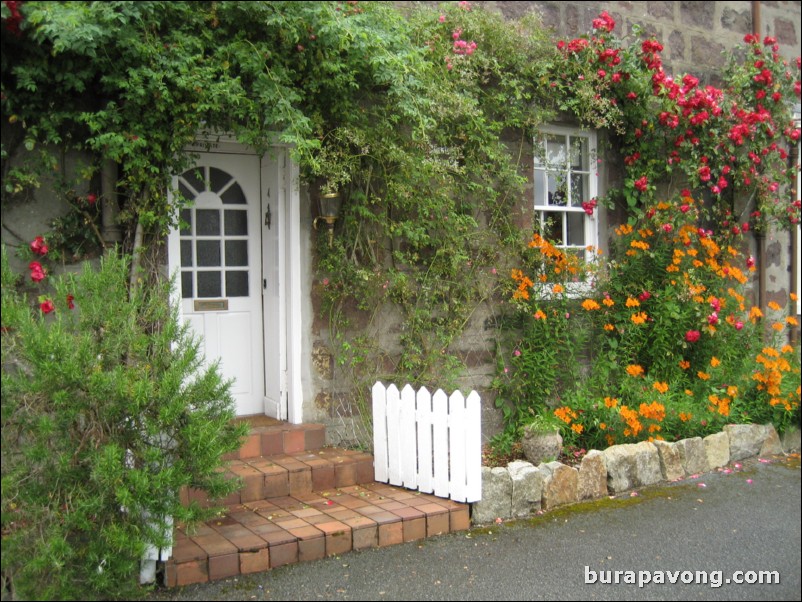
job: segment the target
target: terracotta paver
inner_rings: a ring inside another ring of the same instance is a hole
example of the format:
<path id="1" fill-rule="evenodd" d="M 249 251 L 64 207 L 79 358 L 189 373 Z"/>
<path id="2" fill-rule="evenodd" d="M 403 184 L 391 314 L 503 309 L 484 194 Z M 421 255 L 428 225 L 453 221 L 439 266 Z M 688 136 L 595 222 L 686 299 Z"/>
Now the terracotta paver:
<path id="1" fill-rule="evenodd" d="M 439 534 L 468 529 L 470 525 L 469 506 L 387 484 L 373 482 L 373 457 L 362 452 L 321 447 L 326 437 L 323 425 L 277 425 L 256 427 L 239 452 L 232 455 L 228 472 L 243 479 L 244 487 L 224 501 L 207 501 L 203 492 L 190 489 L 182 490 L 181 495 L 185 503 L 193 500 L 225 506 L 226 511 L 209 522 L 190 529 L 180 525 L 176 527 L 173 555 L 165 568 L 165 584 L 172 587 L 255 573 L 292 563 L 321 559 L 326 556 L 419 540 Z"/>

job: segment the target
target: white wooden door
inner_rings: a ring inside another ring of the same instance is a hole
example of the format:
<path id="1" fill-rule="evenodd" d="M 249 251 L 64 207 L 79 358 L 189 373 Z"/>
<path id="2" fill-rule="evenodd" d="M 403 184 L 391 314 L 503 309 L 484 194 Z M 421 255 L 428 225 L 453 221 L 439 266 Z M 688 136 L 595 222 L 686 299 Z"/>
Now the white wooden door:
<path id="1" fill-rule="evenodd" d="M 180 211 L 184 228 L 170 236 L 170 270 L 180 269 L 179 284 L 183 317 L 202 338 L 202 349 L 208 362 L 219 360 L 223 377 L 234 380 L 232 390 L 238 415 L 264 414 L 265 407 L 264 317 L 262 299 L 264 284 L 262 262 L 269 258 L 262 253 L 262 171 L 259 156 L 241 153 L 203 153 L 193 168 L 176 177 L 174 183 L 184 198 L 193 201 L 191 206 Z"/>

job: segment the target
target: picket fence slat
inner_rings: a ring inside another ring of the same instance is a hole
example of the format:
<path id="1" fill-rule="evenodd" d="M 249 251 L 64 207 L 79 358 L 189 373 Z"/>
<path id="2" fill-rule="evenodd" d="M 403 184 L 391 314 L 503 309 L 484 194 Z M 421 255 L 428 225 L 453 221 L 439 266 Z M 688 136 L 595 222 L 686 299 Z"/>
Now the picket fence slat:
<path id="1" fill-rule="evenodd" d="M 402 390 L 400 412 L 400 429 L 401 463 L 402 483 L 404 487 L 413 489 L 417 487 L 416 428 L 416 396 L 413 388 L 408 383 Z"/>
<path id="2" fill-rule="evenodd" d="M 393 384 L 386 387 L 378 381 L 372 388 L 374 427 L 374 447 L 375 479 L 462 502 L 472 502 L 481 500 L 481 399 L 474 390 L 465 398 L 459 390 L 449 396 L 440 389 L 431 394 L 425 387 L 416 392 L 408 383 L 401 391 Z"/>
<path id="3" fill-rule="evenodd" d="M 432 493 L 434 489 L 433 470 L 432 423 L 432 414 L 431 393 L 423 386 L 416 395 L 416 411 L 418 443 L 418 489 L 425 493 Z"/>
<path id="4" fill-rule="evenodd" d="M 381 383 L 377 382 L 372 389 L 372 403 L 374 427 L 374 469 L 375 479 L 380 482 L 387 482 L 389 477 L 388 466 L 387 431 L 386 408 L 386 389 Z"/>

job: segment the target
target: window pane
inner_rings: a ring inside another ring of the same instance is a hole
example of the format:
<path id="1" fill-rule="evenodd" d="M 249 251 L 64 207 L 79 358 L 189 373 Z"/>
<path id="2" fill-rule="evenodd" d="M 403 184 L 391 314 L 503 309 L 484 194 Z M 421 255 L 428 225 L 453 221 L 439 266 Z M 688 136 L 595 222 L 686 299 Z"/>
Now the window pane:
<path id="1" fill-rule="evenodd" d="M 564 240 L 563 235 L 563 214 L 556 212 L 541 212 L 542 235 L 548 240 L 558 245 L 562 245 Z"/>
<path id="2" fill-rule="evenodd" d="M 194 168 L 183 173 L 181 176 L 192 188 L 199 193 L 206 189 L 203 174 L 202 168 Z M 190 193 L 187 198 L 194 198 L 194 195 Z"/>
<path id="3" fill-rule="evenodd" d="M 571 165 L 573 169 L 585 171 L 589 171 L 589 158 L 588 139 L 583 137 L 571 137 Z"/>
<path id="4" fill-rule="evenodd" d="M 192 235 L 192 211 L 189 209 L 182 209 L 179 216 L 181 221 L 184 225 L 180 230 L 180 235 L 187 236 Z"/>
<path id="5" fill-rule="evenodd" d="M 572 174 L 571 179 L 571 206 L 580 207 L 583 201 L 589 200 L 587 191 L 589 190 L 588 183 L 588 178 L 589 176 L 581 174 Z"/>
<path id="6" fill-rule="evenodd" d="M 209 171 L 210 185 L 209 190 L 213 192 L 219 193 L 223 188 L 232 178 L 228 173 L 216 168 L 210 168 Z"/>
<path id="7" fill-rule="evenodd" d="M 181 267 L 190 267 L 193 265 L 192 250 L 192 242 L 189 240 L 181 240 L 180 244 L 181 252 Z"/>
<path id="8" fill-rule="evenodd" d="M 244 236 L 248 234 L 247 214 L 247 210 L 224 210 L 224 217 L 225 221 L 224 230 L 225 234 L 231 236 Z"/>
<path id="9" fill-rule="evenodd" d="M 565 178 L 562 174 L 552 172 L 548 174 L 548 205 L 565 206 L 567 202 L 567 194 Z"/>
<path id="10" fill-rule="evenodd" d="M 248 279 L 248 271 L 226 271 L 226 295 L 230 297 L 239 297 L 248 296 L 249 292 Z"/>
<path id="11" fill-rule="evenodd" d="M 223 204 L 246 204 L 246 198 L 239 184 L 235 183 L 222 193 L 221 197 Z"/>
<path id="12" fill-rule="evenodd" d="M 199 236 L 216 236 L 220 235 L 220 212 L 216 210 L 205 210 L 198 209 L 196 212 L 196 234 Z"/>
<path id="13" fill-rule="evenodd" d="M 197 194 L 188 188 L 183 182 L 179 181 L 178 191 L 181 196 L 186 200 L 190 201 L 194 199 Z"/>
<path id="14" fill-rule="evenodd" d="M 198 286 L 198 297 L 221 297 L 221 272 L 217 271 L 211 272 L 197 272 Z"/>
<path id="15" fill-rule="evenodd" d="M 534 190 L 535 206 L 542 206 L 548 204 L 547 189 L 547 179 L 546 172 L 536 169 L 534 172 Z"/>
<path id="16" fill-rule="evenodd" d="M 565 167 L 567 162 L 566 143 L 566 136 L 547 135 L 547 161 L 550 166 L 557 167 Z"/>
<path id="17" fill-rule="evenodd" d="M 221 258 L 220 241 L 212 240 L 214 241 L 198 240 L 196 243 L 197 265 L 201 267 L 216 267 L 221 266 Z"/>
<path id="18" fill-rule="evenodd" d="M 568 246 L 585 246 L 585 231 L 584 227 L 585 217 L 585 213 L 573 212 L 566 214 L 568 229 Z"/>
<path id="19" fill-rule="evenodd" d="M 226 266 L 248 266 L 248 256 L 247 241 L 234 240 L 234 241 L 225 241 L 225 258 Z"/>
<path id="20" fill-rule="evenodd" d="M 182 298 L 187 299 L 193 298 L 193 273 L 190 271 L 181 271 L 181 282 Z"/>

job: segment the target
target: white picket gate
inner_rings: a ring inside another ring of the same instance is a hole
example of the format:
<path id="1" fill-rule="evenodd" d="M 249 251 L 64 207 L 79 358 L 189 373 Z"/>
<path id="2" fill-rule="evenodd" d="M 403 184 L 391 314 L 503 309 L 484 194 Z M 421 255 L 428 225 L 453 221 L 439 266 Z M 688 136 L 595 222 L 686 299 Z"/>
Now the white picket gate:
<path id="1" fill-rule="evenodd" d="M 473 390 L 466 399 L 458 390 L 449 396 L 439 389 L 433 395 L 424 387 L 416 392 L 408 383 L 401 392 L 393 383 L 387 387 L 377 381 L 372 390 L 374 441 L 374 460 L 375 480 L 413 489 L 462 502 L 473 502 L 481 500 L 481 415 L 479 395 Z"/>

